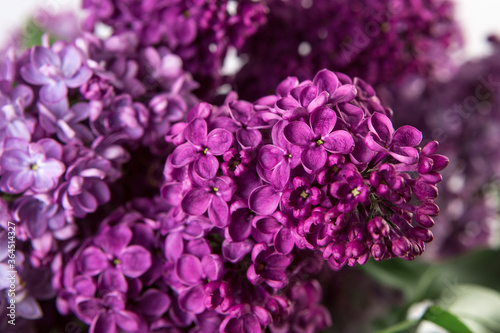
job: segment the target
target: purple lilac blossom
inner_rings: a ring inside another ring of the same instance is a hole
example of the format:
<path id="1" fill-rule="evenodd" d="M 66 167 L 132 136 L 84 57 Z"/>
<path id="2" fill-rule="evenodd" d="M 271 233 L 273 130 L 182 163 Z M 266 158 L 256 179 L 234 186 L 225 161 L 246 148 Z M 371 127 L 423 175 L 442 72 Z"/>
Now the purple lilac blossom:
<path id="1" fill-rule="evenodd" d="M 182 68 L 180 58 L 163 49 L 149 48 L 146 56 L 134 48 L 137 44 L 132 37 L 128 38 L 99 40 L 89 35 L 83 35 L 70 42 L 58 41 L 50 47 L 46 34 L 40 46 L 24 51 L 18 57 L 12 48 L 1 54 L 0 77 L 0 175 L 1 215 L 9 212 L 9 221 L 16 222 L 20 257 L 24 249 L 26 260 L 19 262 L 30 279 L 21 278 L 17 281 L 25 281 L 31 293 L 22 292 L 19 296 L 19 326 L 25 327 L 23 304 L 32 304 L 36 311 L 36 299 L 46 300 L 54 297 L 54 290 L 61 289 L 63 272 L 76 247 L 97 230 L 99 218 L 121 203 L 120 199 L 131 197 L 138 186 L 134 182 L 144 183 L 142 179 L 124 176 L 129 168 L 133 170 L 145 164 L 134 150 L 141 145 L 158 160 L 157 166 L 163 166 L 165 154 L 171 150 L 164 138 L 173 123 L 184 118 L 187 111 L 197 100 L 190 92 L 198 85 Z M 144 306 L 138 313 L 157 320 L 168 308 L 168 295 L 153 290 L 143 295 L 136 295 L 133 300 L 143 304 L 160 294 L 160 310 Z M 150 255 L 150 248 L 137 254 L 135 244 L 116 254 L 117 259 L 125 263 L 135 260 L 141 262 Z M 106 272 L 108 282 L 123 276 L 137 276 L 129 264 L 118 272 Z M 155 258 L 155 270 L 149 273 L 148 279 L 156 279 L 161 273 L 160 262 Z M 144 184 L 149 194 L 158 192 L 161 168 L 151 191 L 151 184 Z M 1 327 L 6 326 L 6 316 L 2 316 Z M 99 288 L 107 288 L 104 277 Z M 110 316 L 103 316 L 101 321 L 109 321 Z M 145 173 L 147 177 L 154 178 L 154 174 Z M 141 96 L 140 102 L 132 98 Z M 26 296 L 29 302 L 20 301 Z M 123 288 L 123 285 L 108 288 Z M 79 286 L 85 286 L 84 280 Z"/>
<path id="2" fill-rule="evenodd" d="M 500 174 L 498 149 L 500 128 L 498 79 L 500 75 L 500 68 L 498 64 L 500 57 L 500 46 L 496 37 L 490 37 L 494 53 L 483 58 L 464 63 L 452 79 L 443 83 L 428 83 L 419 91 L 415 91 L 411 94 L 397 94 L 392 90 L 393 104 L 406 111 L 396 114 L 395 121 L 416 125 L 423 131 L 425 136 L 441 140 L 440 150 L 450 158 L 450 164 L 443 173 L 445 180 L 439 187 L 439 195 L 435 202 L 441 207 L 439 222 L 435 227 L 436 241 L 429 248 L 429 258 L 439 258 L 456 255 L 480 247 L 490 247 L 498 245 L 498 181 Z M 435 167 L 440 163 L 423 151 L 425 157 L 420 159 L 418 167 L 423 177 L 431 178 L 436 176 Z M 422 224 L 433 225 L 434 219 L 426 217 L 427 213 L 438 213 L 437 207 L 431 205 L 423 207 L 417 211 L 417 218 L 422 220 Z M 427 212 L 421 216 L 420 211 Z"/>
<path id="3" fill-rule="evenodd" d="M 149 1 L 145 3 L 139 0 L 129 0 L 125 2 L 114 0 L 87 0 L 82 2 L 82 8 L 86 10 L 87 16 L 83 25 L 84 30 L 94 32 L 97 23 L 103 23 L 111 28 L 114 36 L 118 37 L 131 34 L 137 39 L 141 49 L 164 46 L 184 62 L 184 69 L 192 74 L 197 81 L 201 83 L 200 94 L 213 94 L 215 89 L 222 83 L 222 75 L 220 71 L 229 48 L 241 48 L 247 38 L 255 33 L 259 27 L 265 22 L 267 7 L 264 2 L 247 0 L 235 2 L 226 0 L 220 1 L 211 0 L 207 1 L 172 1 L 168 2 L 157 0 Z M 179 61 L 172 57 L 169 61 Z"/>
<path id="4" fill-rule="evenodd" d="M 233 332 L 234 328 L 243 325 L 252 332 L 258 332 L 273 323 L 280 327 L 296 326 L 288 331 L 301 332 L 304 324 L 313 332 L 325 328 L 330 324 L 330 316 L 324 307 L 320 305 L 320 288 L 316 281 L 303 283 L 290 272 L 286 274 L 281 268 L 286 267 L 293 258 L 292 254 L 281 255 L 263 244 L 254 248 L 256 272 L 265 269 L 267 273 L 257 278 L 267 278 L 265 284 L 253 284 L 238 272 L 238 268 L 227 259 L 221 247 L 222 236 L 206 217 L 179 215 L 178 209 L 165 203 L 161 198 L 150 199 L 138 198 L 109 214 L 101 223 L 96 235 L 88 237 L 72 255 L 66 257 L 63 272 L 59 279 L 60 286 L 57 301 L 58 310 L 64 314 L 74 313 L 79 319 L 90 326 L 89 333 L 119 328 L 125 331 L 145 332 L 157 329 L 170 330 L 177 329 L 192 332 Z M 304 323 L 311 315 L 317 318 L 314 322 Z M 275 262 L 274 266 L 268 266 L 266 259 Z M 303 318 L 294 318 L 299 312 Z M 250 257 L 240 258 L 252 262 Z M 281 288 L 281 292 L 269 285 Z"/>
<path id="5" fill-rule="evenodd" d="M 14 138 L 10 138 L 5 141 L 0 161 L 1 180 L 0 189 L 4 192 L 14 194 L 21 193 L 29 189 L 37 193 L 46 192 L 55 188 L 58 182 L 60 176 L 65 172 L 65 165 L 60 161 L 62 153 L 62 148 L 57 142 L 51 139 L 42 139 L 37 142 L 29 143 L 22 139 Z"/>
<path id="6" fill-rule="evenodd" d="M 17 58 L 8 52 L 0 70 L 0 202 L 3 227 L 5 217 L 16 222 L 21 255 L 20 277 L 27 285 L 22 315 L 30 320 L 41 316 L 35 301 L 56 298 L 57 311 L 64 315 L 73 314 L 94 333 L 115 331 L 136 332 L 231 332 L 244 329 L 250 332 L 317 332 L 331 325 L 330 313 L 321 305 L 321 288 L 314 279 L 325 261 L 334 269 L 397 256 L 409 260 L 422 253 L 426 242 L 432 241 L 432 218 L 438 214 L 436 184 L 442 180 L 439 173 L 447 164 L 447 157 L 436 155 L 437 141 L 418 148 L 423 135 L 410 125 L 395 130 L 390 119 L 393 112 L 381 104 L 372 87 L 361 80 L 326 70 L 319 71 L 311 81 L 288 77 L 277 86 L 276 94 L 264 96 L 253 103 L 239 99 L 235 92 L 229 93 L 220 107 L 198 101 L 191 91 L 201 86 L 200 94 L 211 92 L 221 81 L 220 67 L 229 47 L 240 48 L 264 21 L 265 2 L 195 1 L 186 2 L 89 0 L 82 5 L 90 11 L 85 28 L 91 32 L 98 21 L 112 26 L 112 36 L 103 39 L 86 32 L 73 40 L 49 45 L 47 35 L 40 45 L 27 50 Z"/>
<path id="7" fill-rule="evenodd" d="M 25 81 L 33 85 L 42 86 L 40 90 L 40 99 L 43 103 L 50 104 L 56 103 L 62 100 L 68 94 L 68 88 L 77 88 L 84 84 L 92 75 L 92 71 L 86 65 L 81 51 L 72 45 L 66 45 L 58 42 L 51 47 L 39 46 L 33 47 L 30 52 L 30 63 L 22 67 L 20 71 L 21 75 Z"/>
<path id="8" fill-rule="evenodd" d="M 368 0 L 317 0 L 313 1 L 291 0 L 266 0 L 269 10 L 266 23 L 248 40 L 239 54 L 247 61 L 243 68 L 237 73 L 234 86 L 243 99 L 254 100 L 263 95 L 271 94 L 276 85 L 292 73 L 302 80 L 312 77 L 316 72 L 323 68 L 341 71 L 353 77 L 361 77 L 374 86 L 386 85 L 396 82 L 404 82 L 417 76 L 432 80 L 448 76 L 453 68 L 453 63 L 450 54 L 462 44 L 461 33 L 453 14 L 454 4 L 450 1 L 432 0 L 404 1 Z M 286 31 L 285 38 L 282 31 Z"/>
<path id="9" fill-rule="evenodd" d="M 398 257 L 410 260 L 423 253 L 426 243 L 433 239 L 428 221 L 438 214 L 436 185 L 442 179 L 439 173 L 449 163 L 446 157 L 435 154 L 438 144 L 434 140 L 421 148 L 422 133 L 410 125 L 394 129 L 390 119 L 392 112 L 381 105 L 370 86 L 358 79 L 352 80 L 343 74 L 322 70 L 310 81 L 299 82 L 296 78 L 288 78 L 277 87 L 278 94 L 263 97 L 252 104 L 237 100 L 231 93 L 221 107 L 198 106 L 189 112 L 186 125 L 179 128 L 184 138 L 177 142 L 173 155 L 167 160 L 164 173 L 166 181 L 161 192 L 164 199 L 173 206 L 179 206 L 185 215 L 208 218 L 214 227 L 224 229 L 223 257 L 230 261 L 238 261 L 251 254 L 252 263 L 247 272 L 248 281 L 258 286 L 264 283 L 273 288 L 282 288 L 287 285 L 286 269 L 294 260 L 288 256 L 295 249 L 319 251 L 334 270 L 346 265 L 364 264 L 370 257 L 380 260 Z M 201 158 L 208 159 L 211 148 L 207 144 L 207 132 L 213 133 L 234 128 L 235 138 L 245 122 L 235 123 L 235 111 L 259 120 L 259 135 L 249 135 L 253 143 L 242 145 L 240 140 L 229 140 L 225 131 L 221 143 L 217 154 L 232 156 L 238 151 L 256 158 L 257 164 L 249 163 L 242 175 L 233 174 L 231 183 L 216 176 L 227 169 L 218 163 L 200 163 Z M 242 185 L 249 197 L 239 197 L 238 192 Z M 253 182 L 247 174 L 259 174 L 260 181 Z M 228 184 L 238 188 L 229 192 L 226 188 Z M 212 207 L 219 196 L 217 207 Z"/>

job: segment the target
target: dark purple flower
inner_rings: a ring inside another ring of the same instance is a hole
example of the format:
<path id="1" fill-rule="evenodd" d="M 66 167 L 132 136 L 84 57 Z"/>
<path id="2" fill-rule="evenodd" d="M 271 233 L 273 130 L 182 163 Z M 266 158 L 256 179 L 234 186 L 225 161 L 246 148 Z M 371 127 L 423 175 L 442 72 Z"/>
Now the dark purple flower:
<path id="1" fill-rule="evenodd" d="M 248 167 L 251 161 L 251 154 L 246 150 L 242 150 L 238 152 L 238 149 L 232 148 L 228 150 L 223 154 L 223 158 L 224 162 L 221 165 L 221 169 L 225 176 L 233 177 L 234 176 L 238 177 L 244 174 Z"/>
<path id="2" fill-rule="evenodd" d="M 229 209 L 227 204 L 232 198 L 235 188 L 234 183 L 230 177 L 222 176 L 206 182 L 203 187 L 194 188 L 187 192 L 183 198 L 181 205 L 183 210 L 187 213 L 193 215 L 203 215 L 208 209 L 208 215 L 210 220 L 215 226 L 222 227 L 227 226 L 229 215 Z"/>
<path id="3" fill-rule="evenodd" d="M 389 118 L 381 113 L 375 113 L 368 119 L 368 124 L 370 131 L 366 137 L 365 140 L 366 145 L 373 151 L 384 153 L 388 153 L 397 160 L 406 164 L 415 164 L 418 160 L 418 151 L 414 147 L 421 143 L 422 137 L 422 133 L 415 128 L 407 125 L 400 127 L 395 132 L 392 123 Z"/>
<path id="4" fill-rule="evenodd" d="M 251 283 L 257 285 L 265 282 L 268 285 L 273 288 L 281 289 L 288 284 L 288 277 L 285 271 L 286 269 L 291 263 L 293 259 L 291 255 L 285 255 L 278 253 L 273 248 L 269 248 L 264 244 L 260 243 L 256 245 L 252 251 L 252 264 L 247 271 L 247 277 Z"/>
<path id="5" fill-rule="evenodd" d="M 370 190 L 368 186 L 364 181 L 361 175 L 357 171 L 353 171 L 344 175 L 344 179 L 336 181 L 331 184 L 329 190 L 331 195 L 339 200 L 338 209 L 341 212 L 351 212 L 357 207 L 358 203 L 367 204 L 369 198 Z"/>
<path id="6" fill-rule="evenodd" d="M 333 130 L 335 126 L 337 118 L 335 111 L 327 107 L 323 107 L 313 112 L 310 117 L 310 127 L 305 123 L 298 121 L 293 122 L 287 125 L 284 129 L 284 136 L 291 143 L 304 149 L 301 155 L 301 160 L 304 167 L 308 172 L 315 173 L 324 166 L 327 160 L 327 151 L 333 153 L 347 154 L 351 152 L 354 146 L 354 142 L 352 136 L 347 132 L 343 130 Z"/>
<path id="7" fill-rule="evenodd" d="M 303 218 L 309 216 L 311 211 L 311 207 L 319 204 L 321 197 L 321 191 L 316 187 L 311 186 L 309 182 L 305 178 L 301 177 L 295 177 L 292 182 L 294 189 L 285 191 L 281 197 L 281 201 L 284 208 L 293 210 L 293 216 L 298 219 Z"/>
<path id="8" fill-rule="evenodd" d="M 214 178 L 219 167 L 219 163 L 216 157 L 225 153 L 232 145 L 234 140 L 232 134 L 226 130 L 218 128 L 213 130 L 207 134 L 207 125 L 204 119 L 198 118 L 194 118 L 184 130 L 184 135 L 188 142 L 177 147 L 172 154 L 172 165 L 175 167 L 181 167 L 193 163 L 193 170 L 201 177 L 205 179 L 210 179 Z"/>

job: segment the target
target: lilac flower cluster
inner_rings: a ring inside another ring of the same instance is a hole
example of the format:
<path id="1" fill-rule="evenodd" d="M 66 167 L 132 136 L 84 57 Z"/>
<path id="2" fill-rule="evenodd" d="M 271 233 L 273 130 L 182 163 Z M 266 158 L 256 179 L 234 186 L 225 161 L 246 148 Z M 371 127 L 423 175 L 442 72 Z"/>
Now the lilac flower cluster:
<path id="1" fill-rule="evenodd" d="M 26 263 L 24 270 L 36 275 L 35 270 L 48 271 L 49 277 L 44 285 L 35 281 L 28 282 L 29 294 L 26 299 L 31 300 L 40 293 L 33 290 L 46 289 L 51 285 L 50 270 L 55 258 L 70 253 L 81 240 L 79 233 L 89 229 L 86 217 L 106 204 L 113 206 L 120 205 L 111 199 L 113 193 L 130 186 L 122 177 L 131 158 L 131 153 L 140 146 L 147 147 L 152 160 L 162 159 L 166 146 L 164 139 L 171 122 L 178 121 L 198 100 L 190 93 L 197 85 L 187 73 L 182 70 L 182 62 L 178 57 L 162 49 L 149 48 L 138 54 L 135 40 L 98 39 L 91 35 L 84 35 L 70 42 L 59 41 L 50 46 L 46 35 L 41 45 L 22 52 L 10 49 L 1 54 L 0 75 L 0 192 L 2 200 L 2 210 L 8 211 L 8 217 L 2 218 L 2 226 L 9 221 L 18 223 L 16 229 L 20 258 L 23 250 Z M 128 52 L 118 53 L 114 48 L 118 45 Z M 34 319 L 40 316 L 40 309 L 37 314 L 27 318 Z M 149 72 L 150 66 L 157 66 Z M 19 281 L 29 281 L 23 277 Z"/>
<path id="2" fill-rule="evenodd" d="M 432 79 L 446 77 L 454 66 L 450 54 L 462 44 L 461 32 L 454 18 L 452 1 L 430 0 L 355 0 L 316 0 L 312 1 L 294 0 L 266 0 L 269 10 L 266 24 L 260 28 L 257 34 L 251 36 L 240 53 L 247 60 L 247 64 L 236 74 L 235 87 L 243 98 L 253 100 L 263 95 L 270 94 L 278 83 L 292 73 L 302 80 L 311 78 L 315 73 L 323 68 L 341 71 L 353 77 L 359 77 L 376 86 L 413 79 L 414 75 Z M 286 29 L 286 38 L 282 33 Z"/>
<path id="3" fill-rule="evenodd" d="M 90 332 L 121 330 L 127 332 L 229 332 L 240 331 L 243 327 L 249 332 L 260 332 L 262 328 L 267 326 L 274 332 L 294 332 L 317 331 L 329 325 L 330 317 L 326 309 L 318 304 L 321 298 L 321 288 L 315 280 L 292 279 L 287 288 L 280 291 L 253 284 L 240 273 L 246 267 L 242 261 L 230 256 L 230 252 L 238 254 L 238 247 L 228 251 L 220 241 L 223 235 L 222 230 L 215 230 L 209 219 L 205 217 L 187 217 L 180 223 L 177 210 L 160 198 L 149 199 L 138 198 L 110 214 L 101 224 L 95 236 L 88 238 L 65 265 L 61 280 L 62 284 L 57 301 L 58 310 L 64 314 L 71 312 L 90 327 Z M 276 261 L 273 267 L 287 266 L 287 259 L 274 255 Z M 261 252 L 256 246 L 253 251 L 256 257 L 269 258 L 268 251 Z"/>
<path id="4" fill-rule="evenodd" d="M 440 217 L 440 223 L 435 229 L 437 240 L 430 249 L 431 258 L 445 257 L 459 254 L 465 251 L 480 247 L 489 247 L 498 245 L 498 213 L 500 209 L 500 203 L 498 199 L 498 182 L 500 178 L 500 156 L 498 150 L 500 127 L 499 109 L 500 45 L 497 38 L 492 37 L 493 54 L 481 59 L 464 63 L 456 74 L 449 82 L 438 84 L 428 84 L 420 93 L 413 96 L 406 96 L 393 93 L 395 97 L 395 105 L 408 111 L 395 116 L 398 122 L 410 123 L 421 128 L 426 136 L 431 136 L 442 142 L 441 150 L 451 159 L 450 165 L 443 173 L 446 181 L 441 184 L 438 202 L 443 208 Z"/>
<path id="5" fill-rule="evenodd" d="M 134 36 L 143 48 L 164 46 L 183 60 L 184 69 L 192 74 L 196 80 L 202 84 L 199 94 L 208 94 L 222 83 L 220 71 L 229 48 L 240 49 L 248 37 L 254 34 L 266 19 L 267 6 L 261 1 L 254 1 L 250 0 L 236 1 L 225 0 L 221 1 L 212 0 L 206 1 L 193 0 L 187 1 L 165 1 L 155 0 L 146 2 L 139 0 L 128 0 L 124 2 L 117 0 L 84 0 L 82 6 L 87 12 L 87 18 L 84 24 L 84 29 L 88 31 L 94 31 L 97 23 L 103 23 L 112 28 L 114 37 Z"/>
<path id="6" fill-rule="evenodd" d="M 321 303 L 322 289 L 316 277 L 325 263 L 334 270 L 365 263 L 371 257 L 378 261 L 397 257 L 412 261 L 434 237 L 430 230 L 438 213 L 436 184 L 442 180 L 440 173 L 448 164 L 447 157 L 436 154 L 438 143 L 432 140 L 421 147 L 422 133 L 412 126 L 393 127 L 391 110 L 381 104 L 372 87 L 361 79 L 324 69 L 311 68 L 306 81 L 290 75 L 278 84 L 275 93 L 260 96 L 252 103 L 239 98 L 236 92 L 228 93 L 221 105 L 200 100 L 193 94 L 211 96 L 223 81 L 219 70 L 230 46 L 239 49 L 264 21 L 268 4 L 257 1 L 134 1 L 89 0 L 82 3 L 88 14 L 82 32 L 67 41 L 50 42 L 45 34 L 41 44 L 22 51 L 12 47 L 0 54 L 0 245 L 4 248 L 7 221 L 15 222 L 18 254 L 17 301 L 27 332 L 33 329 L 30 321 L 54 310 L 90 326 L 90 332 L 271 332 L 317 332 L 331 325 L 331 316 Z M 110 37 L 97 37 L 98 25 L 104 23 L 112 29 Z M 0 277 L 6 273 L 5 253 L 0 250 Z M 270 83 L 282 74 L 270 71 Z M 2 294 L 0 306 L 9 300 Z M 1 331 L 11 329 L 0 322 Z"/>
<path id="7" fill-rule="evenodd" d="M 425 243 L 433 239 L 429 229 L 434 223 L 432 217 L 438 214 L 436 185 L 442 179 L 439 173 L 449 163 L 446 157 L 434 154 L 438 146 L 434 140 L 417 150 L 423 136 L 416 128 L 406 125 L 394 131 L 388 109 L 381 106 L 371 87 L 359 79 L 352 80 L 344 75 L 322 70 L 310 81 L 299 82 L 297 78 L 289 77 L 278 86 L 276 95 L 269 95 L 251 104 L 230 94 L 221 108 L 201 104 L 190 111 L 182 132 L 177 133 L 174 150 L 167 160 L 165 171 L 166 182 L 162 189 L 162 197 L 181 212 L 179 216 L 205 216 L 213 226 L 224 230 L 223 255 L 225 246 L 231 259 L 238 261 L 250 252 L 252 260 L 246 275 L 254 285 L 266 284 L 274 288 L 282 288 L 287 285 L 286 269 L 294 261 L 289 257 L 294 249 L 320 251 L 331 267 L 337 269 L 345 265 L 363 264 L 371 256 L 378 260 L 396 257 L 411 259 L 423 252 Z"/>

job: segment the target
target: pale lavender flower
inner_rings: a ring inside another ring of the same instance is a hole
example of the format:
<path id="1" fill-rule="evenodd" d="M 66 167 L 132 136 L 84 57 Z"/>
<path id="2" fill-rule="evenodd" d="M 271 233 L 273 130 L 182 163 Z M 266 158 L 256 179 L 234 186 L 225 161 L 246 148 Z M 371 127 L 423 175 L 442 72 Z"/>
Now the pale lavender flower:
<path id="1" fill-rule="evenodd" d="M 72 45 L 55 44 L 52 48 L 41 46 L 36 46 L 31 49 L 30 54 L 30 62 L 22 67 L 20 71 L 22 78 L 31 84 L 42 86 L 40 92 L 40 98 L 43 103 L 52 104 L 60 101 L 68 94 L 68 88 L 77 88 L 83 85 L 92 75 L 92 71 L 86 66 L 84 57 L 79 49 Z"/>
<path id="2" fill-rule="evenodd" d="M 46 192 L 53 189 L 57 186 L 60 176 L 65 172 L 65 165 L 61 162 L 62 148 L 58 143 L 51 139 L 42 139 L 35 143 L 29 143 L 23 139 L 13 138 L 8 138 L 4 145 L 4 150 L 0 159 L 0 163 L 2 175 L 0 186 L 3 192 L 18 194 L 30 189 L 36 192 Z"/>

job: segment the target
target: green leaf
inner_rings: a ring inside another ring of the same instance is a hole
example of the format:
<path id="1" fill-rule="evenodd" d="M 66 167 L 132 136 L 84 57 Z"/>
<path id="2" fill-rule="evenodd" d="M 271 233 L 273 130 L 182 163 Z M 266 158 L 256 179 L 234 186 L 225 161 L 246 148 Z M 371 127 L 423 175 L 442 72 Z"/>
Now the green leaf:
<path id="1" fill-rule="evenodd" d="M 26 25 L 23 31 L 22 37 L 22 46 L 24 49 L 28 49 L 36 45 L 41 45 L 41 38 L 44 33 L 44 31 L 36 24 L 35 24 L 33 20 L 30 20 Z"/>
<path id="2" fill-rule="evenodd" d="M 444 290 L 440 301 L 439 305 L 460 318 L 465 323 L 476 333 L 487 333 L 500 332 L 500 294 L 495 290 L 476 285 L 455 285 L 448 290 Z"/>
<path id="3" fill-rule="evenodd" d="M 36 24 L 34 20 L 30 19 L 26 24 L 22 32 L 21 47 L 24 49 L 29 49 L 34 46 L 41 45 L 42 37 L 46 32 L 43 28 Z M 49 36 L 49 42 L 51 45 L 60 38 L 56 36 Z"/>
<path id="4" fill-rule="evenodd" d="M 456 333 L 473 333 L 461 320 L 451 313 L 438 306 L 432 306 L 427 309 L 421 320 L 426 320 L 431 322 L 451 332 Z"/>

